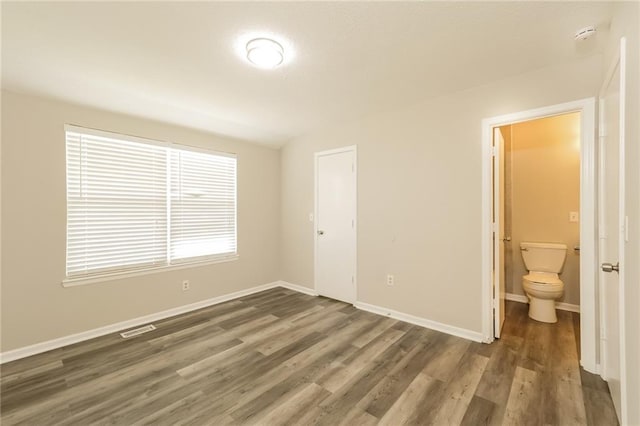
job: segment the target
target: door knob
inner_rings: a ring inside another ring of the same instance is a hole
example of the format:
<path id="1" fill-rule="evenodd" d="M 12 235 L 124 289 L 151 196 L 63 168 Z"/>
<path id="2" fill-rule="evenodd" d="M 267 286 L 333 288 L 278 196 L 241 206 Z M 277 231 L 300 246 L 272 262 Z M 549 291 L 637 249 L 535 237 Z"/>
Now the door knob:
<path id="1" fill-rule="evenodd" d="M 324 235 L 324 231 L 322 230 L 318 230 L 317 233 L 319 235 Z"/>
<path id="2" fill-rule="evenodd" d="M 511 241 L 511 237 L 506 237 L 501 241 L 505 242 L 509 242 Z"/>
<path id="3" fill-rule="evenodd" d="M 601 266 L 602 271 L 610 273 L 610 272 L 615 271 L 617 274 L 619 271 L 619 262 L 618 262 L 614 265 L 610 263 L 603 263 Z"/>

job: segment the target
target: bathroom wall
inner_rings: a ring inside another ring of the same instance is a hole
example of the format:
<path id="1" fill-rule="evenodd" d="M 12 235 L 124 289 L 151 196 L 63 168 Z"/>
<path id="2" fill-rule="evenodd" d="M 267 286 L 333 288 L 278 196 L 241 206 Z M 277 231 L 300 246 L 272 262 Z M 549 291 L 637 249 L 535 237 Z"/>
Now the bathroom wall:
<path id="1" fill-rule="evenodd" d="M 520 241 L 565 243 L 568 247 L 567 257 L 563 271 L 560 276 L 565 284 L 565 293 L 561 301 L 567 303 L 579 305 L 580 301 L 579 274 L 579 251 L 575 251 L 574 247 L 579 245 L 579 222 L 569 222 L 569 212 L 579 212 L 580 202 L 579 196 L 580 186 L 580 158 L 579 143 L 580 113 L 568 114 L 520 123 L 511 126 L 511 173 L 512 189 L 511 193 L 512 257 L 512 272 L 511 287 L 507 287 L 507 293 L 523 294 L 521 283 L 521 276 L 527 273 L 519 249 Z"/>

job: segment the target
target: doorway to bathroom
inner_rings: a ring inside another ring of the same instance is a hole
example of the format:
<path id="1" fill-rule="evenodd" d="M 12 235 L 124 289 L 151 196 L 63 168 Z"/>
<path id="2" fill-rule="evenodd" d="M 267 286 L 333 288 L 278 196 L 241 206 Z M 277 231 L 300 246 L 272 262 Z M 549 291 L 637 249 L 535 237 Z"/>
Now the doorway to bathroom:
<path id="1" fill-rule="evenodd" d="M 563 284 L 555 290 L 539 296 L 553 298 L 559 293 L 563 293 L 555 302 L 555 309 L 579 312 L 580 298 L 580 232 L 579 228 L 580 210 L 580 112 L 573 112 L 564 114 L 506 125 L 494 129 L 494 146 L 499 147 L 502 155 L 495 158 L 501 163 L 498 167 L 502 169 L 499 190 L 494 190 L 494 215 L 502 214 L 501 221 L 502 235 L 496 234 L 498 241 L 494 254 L 503 258 L 503 262 L 496 263 L 501 275 L 500 285 L 504 288 L 506 300 L 528 303 L 526 290 L 523 286 L 522 277 L 536 270 L 524 263 L 524 255 L 531 250 L 528 243 L 545 243 L 549 246 L 538 253 L 561 253 L 558 261 L 562 266 L 560 277 Z M 551 282 L 550 275 L 541 275 L 540 279 Z M 551 275 L 550 265 L 541 265 Z M 500 328 L 496 325 L 495 335 L 499 337 Z M 555 316 L 552 303 L 548 303 L 552 308 L 550 316 Z M 563 249 L 555 249 L 549 244 L 554 244 Z M 549 322 L 553 319 L 538 320 Z"/>
<path id="2" fill-rule="evenodd" d="M 564 286 L 563 296 L 557 300 L 556 309 L 580 312 L 580 341 L 581 363 L 587 371 L 596 372 L 595 250 L 596 246 L 595 219 L 595 162 L 594 157 L 595 99 L 587 99 L 573 102 L 486 119 L 483 123 L 483 202 L 483 333 L 487 342 L 499 338 L 505 321 L 506 301 L 529 302 L 522 287 L 522 277 L 527 274 L 520 249 L 521 243 L 560 243 L 567 247 L 565 263 L 560 277 Z"/>

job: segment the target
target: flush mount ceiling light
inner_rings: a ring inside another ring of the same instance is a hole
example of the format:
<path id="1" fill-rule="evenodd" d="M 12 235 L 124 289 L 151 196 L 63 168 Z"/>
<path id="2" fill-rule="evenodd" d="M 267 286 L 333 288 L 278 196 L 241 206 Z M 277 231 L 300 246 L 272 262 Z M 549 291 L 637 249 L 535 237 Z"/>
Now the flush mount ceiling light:
<path id="1" fill-rule="evenodd" d="M 248 61 L 259 68 L 272 69 L 283 63 L 284 57 L 284 50 L 281 44 L 269 38 L 256 38 L 249 41 L 246 45 L 246 56 Z"/>

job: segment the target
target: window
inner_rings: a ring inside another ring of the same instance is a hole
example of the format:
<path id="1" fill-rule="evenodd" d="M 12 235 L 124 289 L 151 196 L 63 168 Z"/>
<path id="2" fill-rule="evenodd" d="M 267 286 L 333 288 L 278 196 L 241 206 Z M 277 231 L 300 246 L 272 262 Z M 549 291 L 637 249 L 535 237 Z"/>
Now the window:
<path id="1" fill-rule="evenodd" d="M 236 220 L 236 156 L 206 151 L 180 145 L 164 143 L 71 126 L 66 126 L 67 165 L 67 249 L 66 270 L 67 280 L 81 279 L 129 272 L 194 262 L 224 260 L 237 257 Z"/>

